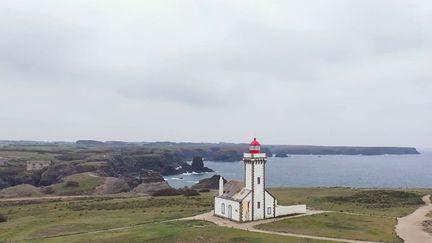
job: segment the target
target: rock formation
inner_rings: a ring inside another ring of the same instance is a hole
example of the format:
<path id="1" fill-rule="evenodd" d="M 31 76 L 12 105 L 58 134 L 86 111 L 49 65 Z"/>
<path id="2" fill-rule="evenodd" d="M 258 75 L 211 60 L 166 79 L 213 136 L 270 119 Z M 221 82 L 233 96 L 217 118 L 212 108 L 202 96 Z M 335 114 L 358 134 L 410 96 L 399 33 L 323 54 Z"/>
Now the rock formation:
<path id="1" fill-rule="evenodd" d="M 219 187 L 219 183 L 220 175 L 213 175 L 212 177 L 200 180 L 198 183 L 193 185 L 192 188 L 193 189 L 199 190 L 206 189 L 218 189 Z M 223 179 L 225 184 L 227 181 L 224 179 Z"/>
<path id="2" fill-rule="evenodd" d="M 103 184 L 97 188 L 96 189 L 96 194 L 112 194 L 124 192 L 128 192 L 130 189 L 129 185 L 123 179 L 112 177 L 106 177 L 105 180 L 104 184 Z"/>

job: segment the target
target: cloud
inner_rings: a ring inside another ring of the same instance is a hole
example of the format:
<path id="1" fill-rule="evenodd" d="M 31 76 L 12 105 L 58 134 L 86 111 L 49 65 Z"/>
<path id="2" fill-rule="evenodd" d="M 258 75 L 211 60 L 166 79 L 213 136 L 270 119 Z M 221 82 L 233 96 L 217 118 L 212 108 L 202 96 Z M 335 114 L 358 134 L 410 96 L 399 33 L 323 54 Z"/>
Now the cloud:
<path id="1" fill-rule="evenodd" d="M 4 1 L 0 10 L 0 102 L 7 104 L 13 101 L 13 106 L 5 106 L 0 118 L 7 122 L 0 130 L 5 138 L 26 139 L 78 139 L 84 136 L 99 139 L 144 140 L 233 141 L 241 142 L 253 135 L 262 136 L 272 143 L 334 144 L 349 145 L 403 145 L 432 146 L 430 142 L 432 116 L 429 111 L 432 101 L 430 94 L 432 90 L 430 67 L 432 52 L 431 4 L 427 1 L 315 1 L 131 1 L 82 1 L 64 2 L 46 0 L 38 2 Z"/>

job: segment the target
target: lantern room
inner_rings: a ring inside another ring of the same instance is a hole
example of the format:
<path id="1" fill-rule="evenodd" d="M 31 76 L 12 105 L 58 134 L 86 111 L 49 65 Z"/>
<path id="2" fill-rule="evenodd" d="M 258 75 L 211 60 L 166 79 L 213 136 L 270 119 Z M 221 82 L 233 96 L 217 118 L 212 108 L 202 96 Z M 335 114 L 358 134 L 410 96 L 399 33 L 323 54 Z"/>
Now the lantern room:
<path id="1" fill-rule="evenodd" d="M 250 144 L 249 149 L 249 153 L 255 154 L 260 153 L 260 145 L 259 140 L 258 142 L 256 138 L 254 138 L 254 139 Z"/>

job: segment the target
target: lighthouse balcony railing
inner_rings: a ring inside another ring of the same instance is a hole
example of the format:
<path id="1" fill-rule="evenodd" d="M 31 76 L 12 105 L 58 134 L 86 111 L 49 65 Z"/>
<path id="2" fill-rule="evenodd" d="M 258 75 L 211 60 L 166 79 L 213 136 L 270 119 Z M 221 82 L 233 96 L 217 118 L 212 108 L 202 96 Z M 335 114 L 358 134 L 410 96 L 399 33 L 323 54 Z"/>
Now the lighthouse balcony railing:
<path id="1" fill-rule="evenodd" d="M 244 158 L 266 158 L 266 154 L 264 153 L 244 153 Z"/>

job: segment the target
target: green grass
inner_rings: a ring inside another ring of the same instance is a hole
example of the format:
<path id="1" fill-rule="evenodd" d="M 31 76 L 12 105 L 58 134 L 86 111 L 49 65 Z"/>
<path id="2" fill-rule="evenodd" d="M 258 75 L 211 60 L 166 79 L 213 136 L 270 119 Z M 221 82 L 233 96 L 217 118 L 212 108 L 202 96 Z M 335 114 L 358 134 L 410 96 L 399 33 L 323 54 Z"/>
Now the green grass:
<path id="1" fill-rule="evenodd" d="M 366 189 L 336 188 L 274 188 L 269 191 L 277 197 L 279 205 L 305 204 L 310 208 L 322 210 L 356 213 L 375 216 L 401 217 L 411 213 L 422 204 L 421 196 L 426 194 L 431 193 L 432 189 L 394 189 L 388 190 Z"/>
<path id="2" fill-rule="evenodd" d="M 185 217 L 207 212 L 213 208 L 213 191 L 196 197 L 176 196 L 172 197 L 100 198 L 41 201 L 19 202 L 0 202 L 0 212 L 8 216 L 8 222 L 0 223 L 0 242 L 8 240 L 16 241 L 30 239 L 37 242 L 41 241 L 58 242 L 148 242 L 201 242 L 205 241 L 212 242 L 318 242 L 296 238 L 254 233 L 216 226 L 212 224 L 200 222 L 163 222 L 163 221 Z M 280 221 L 278 227 L 263 225 L 266 229 L 347 238 L 392 241 L 396 239 L 393 229 L 396 222 L 394 217 L 410 213 L 416 209 L 417 196 L 430 191 L 428 189 L 398 190 L 394 193 L 386 191 L 340 188 L 277 188 L 270 191 L 278 197 L 280 205 L 304 203 L 317 209 L 332 210 L 345 212 L 360 213 L 364 215 L 354 215 L 338 213 L 328 213 L 328 216 L 318 215 Z M 85 232 L 123 227 L 132 225 L 137 226 L 136 228 L 108 232 L 83 234 Z M 398 192 L 414 192 L 419 194 L 407 194 Z M 388 205 L 388 200 L 396 205 Z M 88 188 L 93 188 L 95 184 L 91 184 Z M 88 179 L 98 178 L 83 176 Z"/>
<path id="3" fill-rule="evenodd" d="M 31 204 L 23 203 L 0 203 L 0 213 L 6 214 L 9 220 L 5 223 L 0 223 L 0 242 L 8 240 L 14 241 L 27 239 L 48 237 L 58 235 L 75 233 L 120 227 L 131 225 L 155 223 L 167 220 L 191 216 L 197 214 L 209 211 L 212 207 L 212 195 L 208 193 L 197 197 L 186 197 L 182 196 L 172 197 L 148 198 L 133 198 L 99 199 L 66 201 L 35 203 Z"/>
<path id="4" fill-rule="evenodd" d="M 339 238 L 363 240 L 391 242 L 401 242 L 394 231 L 394 226 L 396 223 L 396 218 L 380 217 L 374 217 L 362 215 L 356 215 L 341 213 L 326 213 L 315 215 L 288 219 L 260 225 L 256 228 L 266 230 L 313 235 Z"/>
<path id="5" fill-rule="evenodd" d="M 55 194 L 63 195 L 67 195 L 80 194 L 92 192 L 95 188 L 104 183 L 105 179 L 105 178 L 97 176 L 95 176 L 90 173 L 85 173 L 75 174 L 64 178 L 62 183 L 60 183 L 52 185 L 53 190 L 54 188 Z M 66 185 L 67 181 L 74 181 L 79 183 L 79 186 L 75 187 L 71 187 Z"/>
<path id="6" fill-rule="evenodd" d="M 183 242 L 187 243 L 192 242 L 243 242 L 258 243 L 262 242 L 289 243 L 324 243 L 329 241 L 323 241 L 281 236 L 268 234 L 250 232 L 217 226 L 211 223 L 202 221 L 175 221 L 169 222 L 148 224 L 131 229 L 117 231 L 60 237 L 42 240 L 49 243 L 66 242 L 90 242 L 94 243 L 105 242 L 168 242 Z M 39 239 L 31 242 L 42 242 Z"/>

